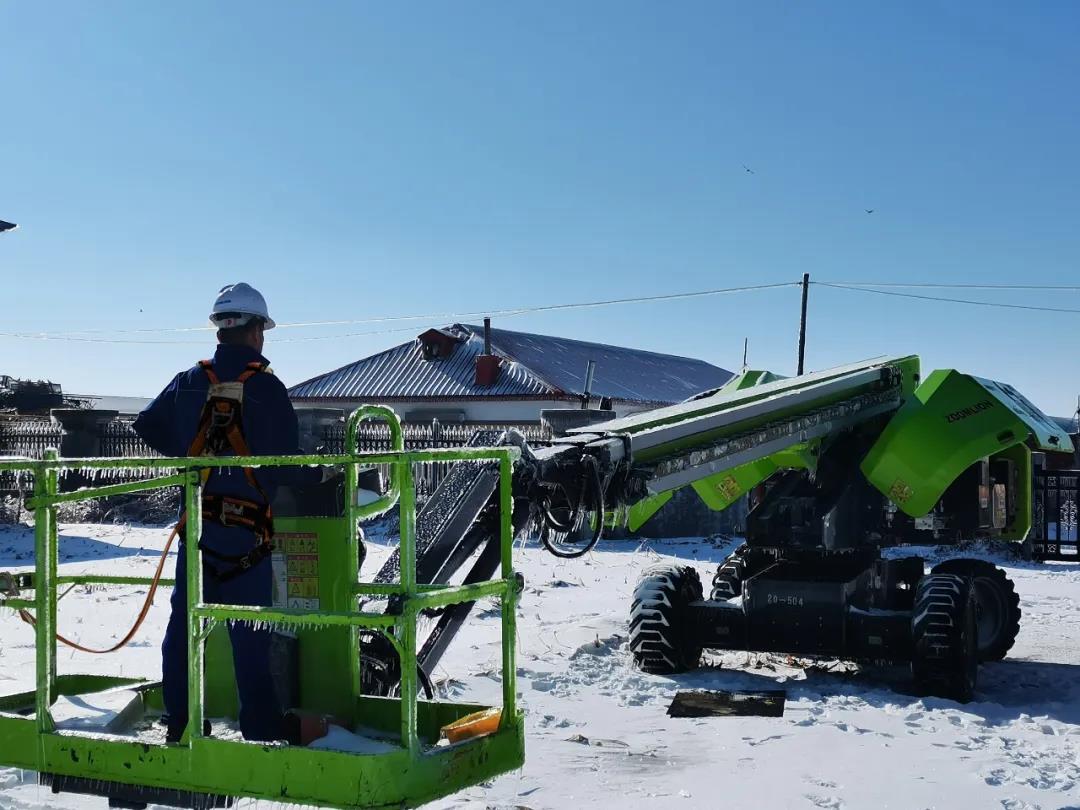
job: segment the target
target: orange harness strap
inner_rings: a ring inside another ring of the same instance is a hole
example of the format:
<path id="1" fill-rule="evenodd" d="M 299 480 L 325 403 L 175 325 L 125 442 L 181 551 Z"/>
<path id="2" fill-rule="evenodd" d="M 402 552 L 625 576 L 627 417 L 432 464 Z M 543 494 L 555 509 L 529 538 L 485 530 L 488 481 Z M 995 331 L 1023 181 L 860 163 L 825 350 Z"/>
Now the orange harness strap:
<path id="1" fill-rule="evenodd" d="M 95 649 L 84 646 L 65 637 L 56 632 L 56 639 L 62 643 L 74 649 L 91 654 L 107 654 L 117 651 L 127 645 L 135 635 L 143 623 L 153 602 L 163 571 L 164 565 L 173 542 L 181 531 L 183 524 L 182 519 L 171 531 L 166 544 L 160 557 L 146 597 L 139 613 L 133 625 L 124 637 L 110 648 L 106 649 Z M 35 616 L 25 609 L 20 609 L 19 614 L 22 620 L 33 627 L 37 625 Z"/>
<path id="2" fill-rule="evenodd" d="M 244 525 L 261 535 L 260 542 L 253 551 L 236 560 L 235 568 L 220 575 L 221 580 L 230 578 L 246 570 L 269 553 L 272 536 L 272 518 L 268 498 L 256 479 L 253 468 L 243 467 L 245 476 L 254 489 L 261 495 L 265 503 L 260 504 L 242 499 L 212 496 L 204 496 L 203 513 L 207 517 L 207 501 L 235 506 L 232 525 Z M 136 620 L 124 637 L 111 647 L 104 649 L 89 648 L 56 633 L 57 640 L 73 649 L 92 654 L 106 654 L 118 651 L 130 642 L 144 622 L 155 597 L 171 546 L 186 525 L 186 513 L 171 531 L 159 560 L 147 594 Z M 234 407 L 230 409 L 226 401 L 224 408 L 218 412 L 223 418 L 228 416 L 230 420 L 224 436 L 236 455 L 252 455 L 238 423 L 239 415 Z M 204 407 L 198 430 L 188 452 L 189 456 L 207 455 L 207 445 L 214 414 L 210 407 Z M 264 363 L 252 362 L 236 380 L 242 384 L 265 368 Z M 199 362 L 212 386 L 221 384 L 208 359 Z M 36 626 L 36 617 L 26 609 L 19 609 L 21 620 L 32 626 Z M 252 508 L 262 513 L 251 519 L 244 510 Z M 206 469 L 203 474 L 204 484 L 212 470 Z"/>
<path id="3" fill-rule="evenodd" d="M 258 480 L 253 467 L 242 467 L 247 482 L 261 497 L 262 503 L 240 498 L 204 494 L 202 502 L 202 518 L 228 526 L 242 526 L 251 530 L 260 538 L 255 548 L 246 554 L 238 557 L 222 555 L 204 546 L 200 546 L 207 555 L 233 564 L 232 568 L 215 574 L 219 580 L 225 580 L 244 572 L 270 554 L 273 534 L 272 515 L 269 499 Z M 213 456 L 228 448 L 237 456 L 252 456 L 242 429 L 242 400 L 240 395 L 217 395 L 214 387 L 222 384 L 208 359 L 199 363 L 209 381 L 210 387 L 196 434 L 188 452 L 188 456 Z M 241 385 L 266 368 L 262 362 L 251 362 L 234 382 Z M 204 484 L 209 478 L 213 469 L 208 468 L 201 474 Z"/>

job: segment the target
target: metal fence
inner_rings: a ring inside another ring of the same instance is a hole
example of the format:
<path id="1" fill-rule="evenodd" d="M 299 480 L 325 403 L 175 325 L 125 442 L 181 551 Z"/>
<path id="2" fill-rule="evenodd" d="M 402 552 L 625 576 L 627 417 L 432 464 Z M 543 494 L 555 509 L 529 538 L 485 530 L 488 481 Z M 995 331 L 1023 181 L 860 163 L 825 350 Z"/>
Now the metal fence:
<path id="1" fill-rule="evenodd" d="M 406 423 L 402 425 L 405 450 L 420 450 L 438 448 L 456 448 L 466 446 L 473 434 L 478 431 L 515 429 L 521 433 L 533 447 L 549 444 L 551 440 L 551 428 L 541 424 L 453 424 L 445 425 L 435 420 L 430 423 Z M 418 501 L 422 503 L 431 495 L 449 471 L 451 465 L 432 463 L 414 464 L 414 477 Z M 385 423 L 375 422 L 360 424 L 358 432 L 358 447 L 359 451 L 388 452 L 391 448 L 389 430 Z M 332 424 L 325 428 L 323 435 L 326 452 L 340 453 L 344 451 L 345 428 L 343 424 Z M 388 471 L 381 469 L 384 478 Z"/>
<path id="2" fill-rule="evenodd" d="M 60 447 L 61 427 L 47 419 L 19 418 L 0 420 L 0 456 L 23 456 L 33 458 L 41 458 L 47 447 Z M 0 494 L 8 494 L 22 491 L 30 483 L 14 472 L 0 472 Z"/>
<path id="3" fill-rule="evenodd" d="M 1080 501 L 1080 470 L 1050 470 L 1040 469 L 1035 471 L 1033 483 L 1033 519 L 1032 534 L 1033 554 L 1038 559 L 1064 559 L 1080 561 L 1080 536 L 1078 532 L 1078 505 Z"/>
<path id="4" fill-rule="evenodd" d="M 40 458 L 47 447 L 59 447 L 61 436 L 61 426 L 45 419 L 24 418 L 0 421 L 0 455 L 27 456 L 33 458 Z"/>
<path id="5" fill-rule="evenodd" d="M 464 447 L 477 430 L 519 430 L 534 447 L 550 443 L 550 429 L 540 424 L 441 424 L 437 420 L 429 423 L 407 423 L 402 426 L 406 450 Z M 47 447 L 61 448 L 63 435 L 60 424 L 41 418 L 18 418 L 0 421 L 0 456 L 17 456 L 41 458 Z M 148 457 L 159 456 L 134 433 L 131 420 L 118 418 L 99 425 L 93 438 L 97 456 L 105 457 Z M 364 422 L 359 427 L 358 444 L 361 451 L 386 452 L 391 450 L 389 429 L 384 422 Z M 314 446 L 302 448 L 305 452 L 339 453 L 344 451 L 345 424 L 332 422 L 321 427 L 319 435 L 313 437 Z M 418 497 L 422 501 L 433 492 L 448 471 L 448 465 L 431 463 L 417 464 L 414 472 Z M 94 483 L 119 483 L 140 477 L 141 470 L 111 470 L 106 474 L 99 474 Z M 0 493 L 16 493 L 25 490 L 24 482 L 12 473 L 0 473 Z M 80 479 L 74 486 L 90 484 Z"/>
<path id="6" fill-rule="evenodd" d="M 106 457 L 142 457 L 159 455 L 142 440 L 134 431 L 131 421 L 116 419 L 104 425 L 99 435 L 101 442 L 101 456 Z"/>

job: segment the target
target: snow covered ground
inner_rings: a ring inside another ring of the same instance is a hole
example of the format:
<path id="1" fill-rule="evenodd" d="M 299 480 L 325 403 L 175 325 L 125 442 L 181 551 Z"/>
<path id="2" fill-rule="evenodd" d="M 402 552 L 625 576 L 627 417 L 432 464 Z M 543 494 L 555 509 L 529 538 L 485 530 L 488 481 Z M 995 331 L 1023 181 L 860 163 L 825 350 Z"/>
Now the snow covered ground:
<path id="1" fill-rule="evenodd" d="M 982 668 L 977 700 L 966 705 L 910 696 L 903 672 L 739 653 L 708 655 L 706 669 L 673 678 L 644 675 L 633 668 L 626 643 L 626 614 L 639 570 L 663 557 L 696 564 L 706 582 L 730 546 L 699 540 L 671 540 L 648 543 L 609 542 L 583 560 L 560 561 L 531 545 L 520 550 L 517 561 L 527 580 L 519 617 L 519 691 L 528 716 L 526 764 L 522 770 L 430 805 L 441 810 L 452 808 L 684 807 L 689 808 L 1080 808 L 1080 568 L 1067 564 L 1030 565 L 998 558 L 1018 584 L 1024 615 L 1020 637 L 1008 660 Z M 61 542 L 63 572 L 150 573 L 167 534 L 164 529 L 67 524 Z M 494 605 L 481 605 L 435 674 L 444 698 L 493 702 L 499 696 L 499 623 Z M 76 589 L 60 603 L 60 631 L 86 643 L 103 645 L 126 631 L 144 592 L 136 588 Z M 676 689 L 784 688 L 788 702 L 783 718 L 668 719 L 666 709 Z M 163 593 L 134 644 L 111 657 L 89 656 L 61 648 L 61 670 L 157 676 L 158 646 L 168 609 Z M 0 688 L 6 693 L 32 688 L 34 652 L 31 631 L 12 612 L 0 614 Z M 36 785 L 35 775 L 0 769 L 0 809 L 103 808 L 104 800 L 54 795 Z M 24 527 L 0 527 L 0 570 L 28 566 L 32 558 L 32 532 Z M 371 573 L 390 551 L 386 544 L 373 540 L 364 573 Z M 271 807 L 269 802 L 241 802 L 239 807 Z"/>

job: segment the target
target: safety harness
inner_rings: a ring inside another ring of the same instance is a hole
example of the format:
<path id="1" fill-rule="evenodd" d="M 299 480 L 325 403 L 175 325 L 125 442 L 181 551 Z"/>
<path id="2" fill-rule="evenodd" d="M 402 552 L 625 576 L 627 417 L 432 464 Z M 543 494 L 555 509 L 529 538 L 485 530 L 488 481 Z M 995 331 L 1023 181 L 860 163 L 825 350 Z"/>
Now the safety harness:
<path id="1" fill-rule="evenodd" d="M 188 456 L 215 456 L 228 449 L 240 456 L 252 456 L 243 434 L 242 408 L 244 383 L 259 372 L 269 373 L 266 363 L 251 362 L 236 381 L 222 383 L 213 370 L 211 361 L 205 360 L 198 363 L 209 378 L 210 386 L 195 438 L 188 451 Z M 242 467 L 248 482 L 261 496 L 264 503 L 222 495 L 204 494 L 202 500 L 202 518 L 227 526 L 238 526 L 250 529 L 260 540 L 248 554 L 237 556 L 223 555 L 207 547 L 200 541 L 199 546 L 204 554 L 232 565 L 222 571 L 206 565 L 207 572 L 220 581 L 228 580 L 247 571 L 270 554 L 273 535 L 272 513 L 266 493 L 256 479 L 253 468 Z M 133 625 L 123 638 L 107 649 L 89 648 L 56 632 L 57 640 L 77 650 L 94 654 L 108 654 L 123 648 L 131 641 L 147 617 L 162 576 L 165 563 L 173 542 L 178 538 L 183 542 L 183 530 L 187 517 L 185 513 L 170 533 L 161 555 L 142 607 Z M 25 608 L 18 610 L 22 620 L 32 626 L 37 626 L 36 617 Z M 213 471 L 208 468 L 201 472 L 202 483 L 206 483 Z"/>
<path id="2" fill-rule="evenodd" d="M 237 456 L 252 456 L 243 432 L 243 400 L 244 384 L 259 372 L 268 372 L 264 362 L 250 362 L 235 381 L 220 382 L 209 359 L 199 362 L 209 381 L 209 388 L 196 433 L 188 451 L 188 457 L 204 456 L 215 457 L 229 450 Z M 269 499 L 257 479 L 253 467 L 242 467 L 246 480 L 261 498 L 261 502 L 237 497 L 204 493 L 202 497 L 202 519 L 227 527 L 247 528 L 257 536 L 258 542 L 252 550 L 239 556 L 221 554 L 200 541 L 199 546 L 204 555 L 228 564 L 223 570 L 207 566 L 211 574 L 220 581 L 232 579 L 253 567 L 270 555 L 272 549 L 273 523 Z M 202 470 L 201 476 L 204 486 L 216 468 Z"/>

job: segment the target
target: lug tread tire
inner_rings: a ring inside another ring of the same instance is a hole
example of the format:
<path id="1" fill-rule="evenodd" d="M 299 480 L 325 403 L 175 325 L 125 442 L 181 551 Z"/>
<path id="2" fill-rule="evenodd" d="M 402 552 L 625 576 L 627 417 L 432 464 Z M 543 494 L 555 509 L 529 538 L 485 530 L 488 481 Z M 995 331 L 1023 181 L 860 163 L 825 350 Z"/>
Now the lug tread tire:
<path id="1" fill-rule="evenodd" d="M 720 566 L 713 578 L 710 599 L 714 601 L 725 601 L 734 597 L 741 595 L 743 581 L 745 573 L 745 563 L 742 557 L 736 552 Z"/>
<path id="2" fill-rule="evenodd" d="M 977 662 L 975 614 L 975 599 L 970 578 L 953 574 L 930 574 L 922 578 L 917 585 L 912 620 L 912 635 L 913 647 L 912 672 L 916 687 L 926 693 L 967 703 L 973 697 L 977 674 Z"/>
<path id="3" fill-rule="evenodd" d="M 995 661 L 1003 659 L 1014 644 L 1020 629 L 1021 612 L 1018 593 L 1012 580 L 1008 578 L 1004 570 L 987 561 L 975 559 L 953 559 L 942 562 L 932 569 L 931 574 L 952 574 L 971 578 L 975 581 L 975 594 L 977 602 L 981 597 L 980 589 L 985 588 L 992 588 L 997 591 L 1001 607 L 1005 614 L 1000 631 L 991 639 L 979 642 L 979 661 Z"/>
<path id="4" fill-rule="evenodd" d="M 655 674 L 672 674 L 697 668 L 703 647 L 692 638 L 693 630 L 687 616 L 687 609 L 690 603 L 704 599 L 699 574 L 693 567 L 662 564 L 645 570 L 635 589 L 630 613 L 629 644 L 635 664 L 644 672 Z"/>

